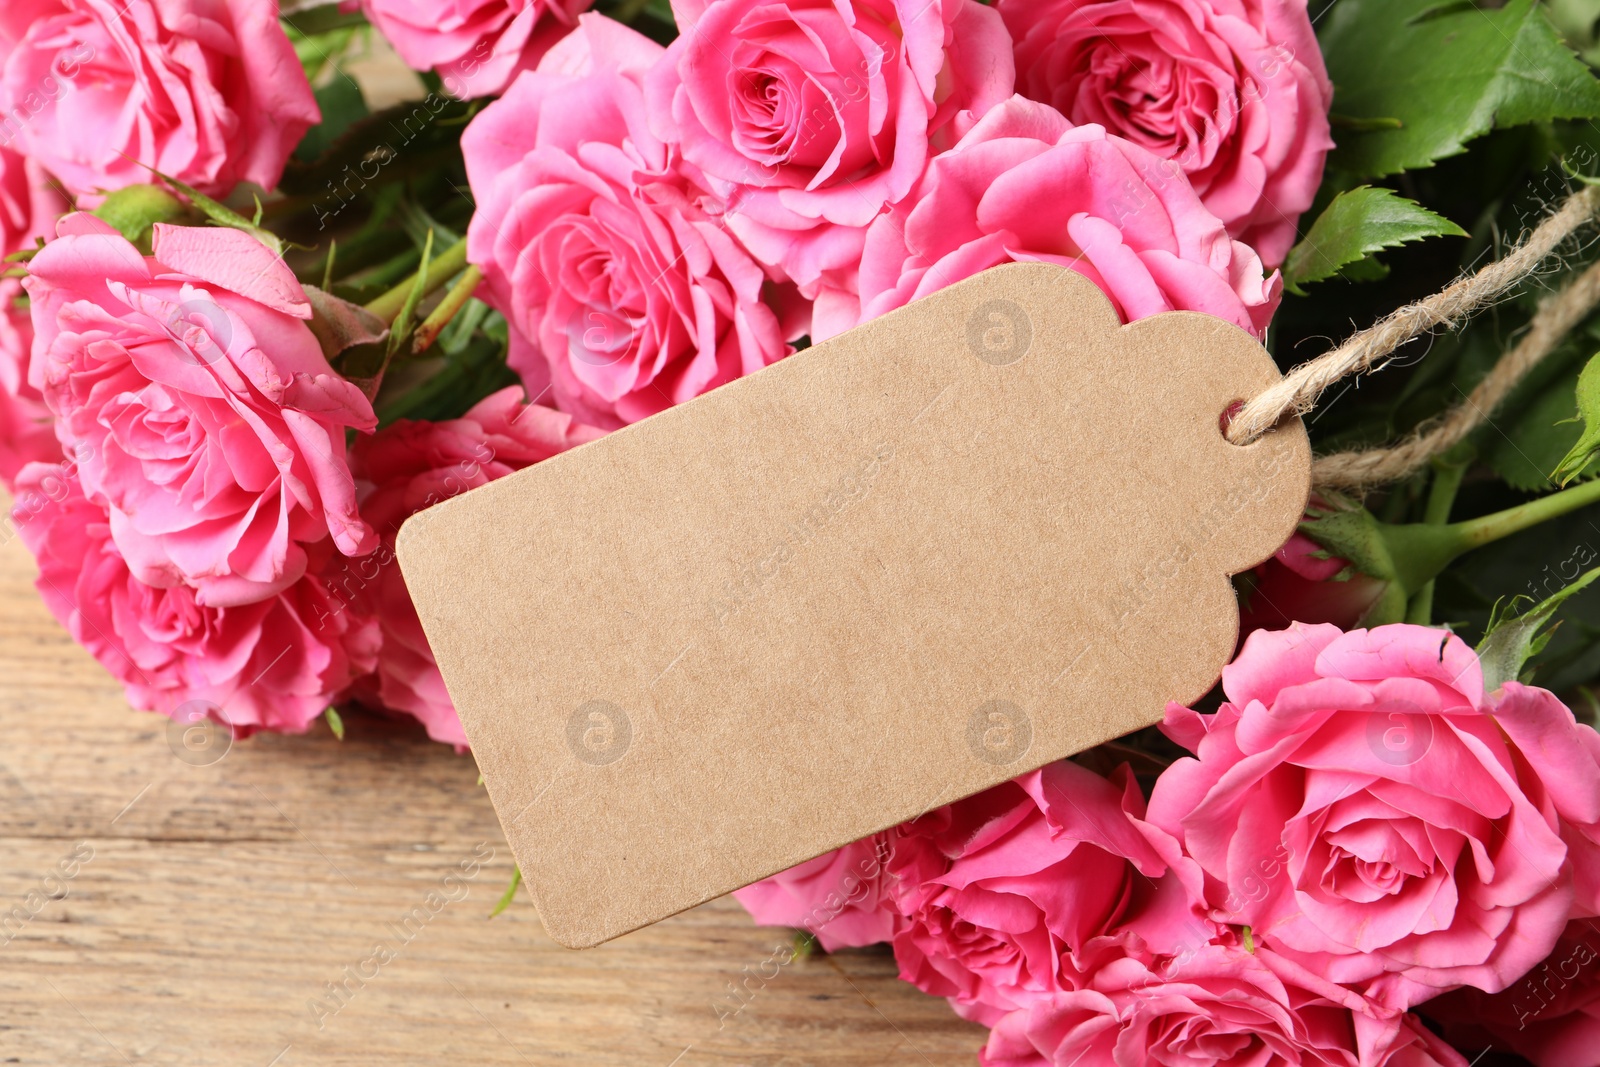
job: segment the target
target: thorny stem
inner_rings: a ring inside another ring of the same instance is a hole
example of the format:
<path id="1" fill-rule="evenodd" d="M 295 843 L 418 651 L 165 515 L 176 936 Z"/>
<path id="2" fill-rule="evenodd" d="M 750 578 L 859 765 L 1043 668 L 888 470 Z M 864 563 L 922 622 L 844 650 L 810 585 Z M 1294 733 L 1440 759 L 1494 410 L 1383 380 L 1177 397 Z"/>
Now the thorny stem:
<path id="1" fill-rule="evenodd" d="M 426 351 L 450 322 L 465 307 L 482 280 L 482 272 L 477 266 L 470 266 L 451 288 L 441 302 L 426 318 L 415 332 L 412 351 L 414 355 Z"/>
<path id="2" fill-rule="evenodd" d="M 422 293 L 424 297 L 443 285 L 466 266 L 466 239 L 463 238 L 434 258 L 427 268 L 427 281 Z M 403 308 L 416 282 L 418 274 L 414 273 L 366 305 L 366 309 L 385 321 L 391 323 Z"/>

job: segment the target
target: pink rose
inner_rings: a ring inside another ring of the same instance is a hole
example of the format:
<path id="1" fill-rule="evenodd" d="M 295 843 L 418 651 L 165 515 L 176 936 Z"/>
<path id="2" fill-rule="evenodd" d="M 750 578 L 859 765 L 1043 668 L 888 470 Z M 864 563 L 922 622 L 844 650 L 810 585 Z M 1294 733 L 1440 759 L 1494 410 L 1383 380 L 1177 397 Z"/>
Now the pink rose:
<path id="1" fill-rule="evenodd" d="M 946 996 L 962 1016 L 990 1025 L 1010 1011 L 1058 991 L 1076 987 L 1107 958 L 1129 953 L 1150 957 L 1174 954 L 1210 938 L 1210 928 L 1198 919 L 1199 873 L 1180 855 L 1175 840 L 1144 821 L 1144 800 L 1126 767 L 1109 781 L 1073 763 L 1062 761 L 903 825 L 887 866 L 893 899 L 900 916 L 892 943 L 904 978 L 930 994 Z"/>
<path id="2" fill-rule="evenodd" d="M 612 20 L 586 14 L 578 31 L 550 53 L 539 71 L 521 74 L 506 95 L 472 120 L 461 141 L 469 179 L 478 207 L 468 232 L 469 259 L 483 269 L 488 299 L 513 325 L 510 361 L 537 400 L 548 387 L 558 405 L 587 423 L 608 429 L 631 423 L 769 364 L 789 353 L 776 313 L 763 301 L 764 272 L 700 205 L 698 195 L 675 170 L 675 157 L 645 124 L 642 73 L 662 52 L 659 46 Z"/>
<path id="3" fill-rule="evenodd" d="M 891 830 L 840 848 L 734 892 L 735 897 L 758 924 L 803 929 L 814 934 L 827 952 L 885 942 L 892 938 L 897 914 L 890 901 L 886 865 L 893 853 L 897 834 Z"/>
<path id="4" fill-rule="evenodd" d="M 464 747 L 467 742 L 395 560 L 394 543 L 400 526 L 411 514 L 598 436 L 602 433 L 549 408 L 523 402 L 521 387 L 511 386 L 483 399 L 459 419 L 436 422 L 400 421 L 355 444 L 353 462 L 359 479 L 370 487 L 362 501 L 362 516 L 382 538 L 378 551 L 359 559 L 346 559 L 327 573 L 326 581 L 336 599 L 349 602 L 357 614 L 376 617 L 383 637 L 375 673 L 358 681 L 353 695 L 376 706 L 411 714 L 423 723 L 432 739 Z"/>
<path id="5" fill-rule="evenodd" d="M 70 632 L 125 688 L 129 702 L 139 709 L 160 711 L 184 722 L 206 717 L 233 725 L 241 735 L 259 728 L 289 732 L 304 732 L 355 675 L 371 669 L 377 641 L 376 627 L 335 602 L 314 570 L 275 594 L 249 605 L 208 607 L 186 586 L 157 587 L 135 579 L 118 551 L 105 508 L 87 500 L 72 468 L 32 463 L 19 475 L 12 519 L 39 564 L 38 590 L 52 612 Z M 325 543 L 313 548 L 318 558 L 331 551 Z"/>
<path id="6" fill-rule="evenodd" d="M 1199 758 L 1180 760 L 1160 776 L 1151 801 L 1150 820 L 1177 835 L 1208 876 L 1208 894 L 1217 922 L 1250 926 L 1257 941 L 1389 1006 L 1403 1009 L 1460 984 L 1498 992 L 1549 954 L 1574 901 L 1572 869 L 1562 836 L 1564 812 L 1578 818 L 1595 814 L 1600 801 L 1600 775 L 1581 747 L 1570 711 L 1510 682 L 1496 704 L 1486 699 L 1478 657 L 1458 638 L 1438 629 L 1397 624 L 1343 634 L 1335 626 L 1295 626 L 1280 632 L 1256 631 L 1222 677 L 1229 701 L 1210 716 L 1169 704 L 1165 730 Z"/>
<path id="7" fill-rule="evenodd" d="M 1377 603 L 1386 589 L 1383 581 L 1355 571 L 1347 560 L 1328 556 L 1321 546 L 1302 533 L 1296 533 L 1276 554 L 1242 578 L 1240 631 L 1242 639 L 1258 629 L 1277 630 L 1294 623 L 1331 623 L 1343 629 L 1354 628 Z"/>
<path id="8" fill-rule="evenodd" d="M 1562 836 L 1568 846 L 1574 885 L 1573 918 L 1600 917 L 1600 735 L 1589 725 L 1577 722 L 1571 710 L 1549 691 L 1508 681 L 1493 695 L 1493 713 L 1496 721 L 1518 750 L 1537 754 L 1535 764 L 1560 820 Z"/>
<path id="9" fill-rule="evenodd" d="M 56 219 L 66 208 L 59 193 L 47 183 L 47 177 L 36 162 L 6 148 L 0 148 L 0 257 L 35 246 L 36 240 L 52 233 Z"/>
<path id="10" fill-rule="evenodd" d="M 17 473 L 29 462 L 55 462 L 62 458 L 61 448 L 56 442 L 49 412 L 39 392 L 27 383 L 27 370 L 33 331 L 20 280 L 4 279 L 0 281 L 0 483 L 10 488 Z M 46 185 L 44 176 L 37 164 L 9 150 L 0 148 L 0 257 L 35 246 L 36 240 L 50 232 L 64 206 L 59 195 Z"/>
<path id="11" fill-rule="evenodd" d="M 75 214 L 62 219 L 59 237 L 34 257 L 26 281 L 36 335 L 29 378 L 56 415 L 58 439 L 76 460 L 87 497 L 109 510 L 110 535 L 135 577 L 152 586 L 192 585 L 197 603 L 218 608 L 263 599 L 291 587 L 308 569 L 308 546 L 328 538 L 346 555 L 370 552 L 377 540 L 360 518 L 344 448 L 347 429 L 372 430 L 376 420 L 366 396 L 332 371 L 305 320 L 312 317 L 306 294 L 283 262 L 242 230 L 156 225 L 151 258 L 92 215 Z"/>
<path id="12" fill-rule="evenodd" d="M 271 0 L 183 0 L 7 0 L 0 12 L 0 42 L 8 43 L 0 83 L 5 110 L 0 140 L 16 143 L 79 196 L 153 181 L 145 164 L 211 194 L 225 195 L 242 179 L 273 188 L 291 152 L 320 114 L 300 63 L 277 18 L 277 4 Z"/>
<path id="13" fill-rule="evenodd" d="M 577 16 L 592 6 L 594 0 L 361 0 L 366 14 L 409 66 L 419 70 L 433 70 L 441 76 L 446 91 L 461 99 L 501 94 L 521 70 L 532 70 L 545 53 L 577 24 Z"/>
<path id="14" fill-rule="evenodd" d="M 825 291 L 818 296 L 813 337 L 828 337 L 993 266 L 1010 261 L 1039 261 L 1070 267 L 1097 282 L 1126 322 L 1171 310 L 1203 311 L 1260 335 L 1280 300 L 1281 277 L 1267 278 L 1254 251 L 1231 238 L 1182 177 L 1164 172 L 1174 165 L 1096 125 L 1075 127 L 1050 107 L 1017 96 L 988 112 L 953 149 L 935 156 L 912 195 L 869 227 L 860 268 L 858 305 L 844 290 Z"/>
<path id="15" fill-rule="evenodd" d="M 809 295 L 824 272 L 854 267 L 862 249 L 862 230 L 883 208 L 908 194 L 933 150 L 950 144 L 979 115 L 1012 94 L 1014 76 L 1008 38 L 998 14 L 973 0 L 717 0 L 674 0 L 673 8 L 681 34 L 649 77 L 652 125 L 660 139 L 679 143 L 687 163 L 700 170 L 709 189 L 726 202 L 726 223 L 764 263 L 778 266 Z"/>
<path id="16" fill-rule="evenodd" d="M 1418 1010 L 1443 1025 L 1446 1036 L 1459 1047 L 1473 1049 L 1491 1046 L 1522 1056 L 1538 1067 L 1600 1067 L 1600 923 L 1584 918 L 1570 922 L 1548 958 L 1511 987 L 1493 995 L 1472 989 L 1457 990 L 1428 1002 Z"/>
<path id="17" fill-rule="evenodd" d="M 996 5 L 1015 39 L 1019 93 L 1055 107 L 1075 125 L 1098 124 L 1165 160 L 1176 160 L 1209 210 L 1225 223 L 1231 237 L 1253 246 L 1267 264 L 1281 264 L 1294 241 L 1298 217 L 1312 204 L 1331 142 L 1327 112 L 1333 93 L 1303 0 L 1000 0 Z"/>
<path id="18" fill-rule="evenodd" d="M 62 450 L 55 436 L 51 415 L 39 393 L 26 382 L 26 371 L 33 333 L 28 311 L 16 305 L 23 295 L 21 283 L 13 278 L 0 281 L 0 382 L 0 483 L 11 489 L 18 472 L 30 462 L 54 463 L 62 458 Z"/>
<path id="19" fill-rule="evenodd" d="M 1467 1061 L 1407 1015 L 1378 1008 L 1267 951 L 1248 952 L 1237 946 L 1211 945 L 1193 954 L 1174 972 L 1153 971 L 1132 957 L 1115 960 L 1095 972 L 1084 989 L 1057 993 L 999 1019 L 979 1060 L 986 1067 L 1221 1067 L 1291 1067 L 1465 1067 Z"/>
<path id="20" fill-rule="evenodd" d="M 14 278 L 0 279 L 0 482 L 8 489 L 21 468 L 32 462 L 57 462 L 62 456 L 44 399 L 27 381 L 27 358 L 34 343 L 34 330 L 22 291 L 22 283 Z M 59 195 L 45 184 L 45 175 L 35 162 L 8 149 L 0 149 L 0 257 L 33 247 L 38 238 L 50 233 L 63 206 Z"/>

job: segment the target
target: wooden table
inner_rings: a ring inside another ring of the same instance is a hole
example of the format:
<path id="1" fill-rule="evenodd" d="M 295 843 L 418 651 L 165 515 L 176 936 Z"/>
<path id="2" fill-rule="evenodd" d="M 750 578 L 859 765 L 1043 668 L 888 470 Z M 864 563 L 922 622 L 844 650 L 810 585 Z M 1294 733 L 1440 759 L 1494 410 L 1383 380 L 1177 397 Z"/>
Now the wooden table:
<path id="1" fill-rule="evenodd" d="M 767 963 L 787 932 L 756 928 L 729 898 L 596 949 L 572 953 L 549 941 L 525 896 L 495 920 L 487 917 L 512 872 L 512 860 L 470 757 L 427 741 L 420 731 L 374 718 L 351 718 L 343 743 L 320 727 L 305 737 L 260 736 L 236 743 L 217 761 L 196 766 L 179 759 L 165 719 L 128 710 L 119 686 L 60 629 L 32 591 L 33 561 L 5 524 L 0 543 L 0 1064 L 192 1064 L 213 1067 L 470 1063 L 476 1065 L 910 1064 L 971 1066 L 984 1033 L 895 977 L 894 960 L 882 949 L 808 958 L 779 968 Z M 459 872 L 476 855 L 492 855 L 470 879 Z"/>

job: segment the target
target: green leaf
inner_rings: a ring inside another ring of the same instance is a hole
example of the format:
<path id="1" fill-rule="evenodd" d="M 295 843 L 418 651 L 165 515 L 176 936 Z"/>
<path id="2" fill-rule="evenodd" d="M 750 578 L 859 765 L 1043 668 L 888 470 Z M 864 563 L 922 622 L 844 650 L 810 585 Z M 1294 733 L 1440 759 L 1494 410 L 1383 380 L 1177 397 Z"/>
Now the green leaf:
<path id="1" fill-rule="evenodd" d="M 461 126 L 473 113 L 474 103 L 436 95 L 424 101 L 408 100 L 353 122 L 315 161 L 290 160 L 277 187 L 283 195 L 317 197 L 322 213 L 341 211 L 343 202 L 369 189 L 375 190 L 406 177 L 439 173 L 442 168 L 459 164 Z"/>
<path id="2" fill-rule="evenodd" d="M 381 427 L 402 419 L 440 421 L 459 417 L 484 398 L 502 389 L 519 383 L 520 379 L 505 363 L 502 346 L 491 340 L 479 337 L 459 355 L 451 354 L 442 369 L 418 385 L 383 402 L 376 408 Z"/>
<path id="3" fill-rule="evenodd" d="M 1350 130 L 1361 132 L 1382 129 L 1404 129 L 1404 123 L 1399 119 L 1388 117 L 1357 118 L 1335 114 L 1329 114 L 1330 125 L 1337 130 Z"/>
<path id="4" fill-rule="evenodd" d="M 294 158 L 307 163 L 314 161 L 331 147 L 354 123 L 368 117 L 370 113 L 359 85 L 347 77 L 337 77 L 326 85 L 316 90 L 315 95 L 323 120 L 309 129 L 294 152 Z"/>
<path id="5" fill-rule="evenodd" d="M 513 875 L 506 889 L 491 912 L 489 918 L 496 917 L 505 911 L 514 900 L 517 889 L 521 885 L 522 877 L 519 867 L 514 867 Z"/>
<path id="6" fill-rule="evenodd" d="M 438 343 L 441 350 L 450 355 L 458 355 L 463 352 L 475 333 L 492 311 L 486 304 L 475 298 L 468 300 L 465 307 L 440 334 Z"/>
<path id="7" fill-rule="evenodd" d="M 111 193 L 92 214 L 114 227 L 128 240 L 148 255 L 150 248 L 150 240 L 154 223 L 175 223 L 186 215 L 187 207 L 167 190 L 151 185 L 133 185 Z"/>
<path id="8" fill-rule="evenodd" d="M 336 708 L 330 706 L 325 710 L 324 717 L 331 731 L 338 740 L 342 741 L 345 737 L 345 728 L 341 717 Z"/>
<path id="9" fill-rule="evenodd" d="M 1304 285 L 1331 277 L 1367 258 L 1372 252 L 1433 236 L 1468 236 L 1464 230 L 1449 220 L 1387 189 L 1361 186 L 1339 194 L 1313 223 L 1305 237 L 1290 250 L 1283 267 L 1285 287 L 1300 295 Z"/>
<path id="10" fill-rule="evenodd" d="M 1311 502 L 1299 530 L 1326 552 L 1326 558 L 1343 558 L 1353 570 L 1386 583 L 1380 596 L 1359 623 L 1368 627 L 1404 620 L 1409 600 L 1439 575 L 1459 556 L 1480 544 L 1467 524 L 1387 523 L 1338 493 L 1322 492 L 1326 505 Z M 1335 580 L 1349 576 L 1342 572 Z"/>
<path id="11" fill-rule="evenodd" d="M 1552 480 L 1563 486 L 1579 476 L 1600 449 L 1600 355 L 1591 357 L 1578 377 L 1575 390 L 1578 418 L 1585 424 L 1581 436 L 1559 463 L 1551 475 Z"/>
<path id="12" fill-rule="evenodd" d="M 1307 520 L 1300 524 L 1300 531 L 1320 546 L 1325 558 L 1336 557 L 1347 561 L 1351 565 L 1333 578 L 1337 581 L 1349 579 L 1355 572 L 1386 582 L 1383 593 L 1359 623 L 1366 625 L 1378 625 L 1403 619 L 1410 591 L 1400 576 L 1400 568 L 1384 535 L 1387 527 L 1368 511 L 1351 501 L 1333 494 L 1324 494 L 1333 504 L 1326 508 L 1314 503 L 1307 505 Z"/>
<path id="13" fill-rule="evenodd" d="M 429 290 L 428 275 L 433 243 L 431 230 L 422 253 L 421 264 L 406 292 L 405 299 L 391 327 L 368 307 L 359 307 L 323 293 L 317 311 L 328 313 L 324 328 L 333 331 L 332 343 L 345 345 L 343 352 L 334 365 L 341 375 L 361 389 L 370 401 L 375 401 L 391 362 L 411 335 L 417 306 Z M 331 341 L 319 330 L 318 337 L 326 349 Z"/>
<path id="14" fill-rule="evenodd" d="M 1551 20 L 1562 34 L 1568 46 L 1578 52 L 1581 57 L 1592 65 L 1600 61 L 1600 4 L 1593 0 L 1545 0 L 1545 7 Z"/>
<path id="15" fill-rule="evenodd" d="M 1552 596 L 1513 617 L 1509 614 L 1516 602 L 1531 598 L 1517 597 L 1507 603 L 1503 611 L 1497 606 L 1487 633 L 1476 648 L 1483 666 L 1485 690 L 1492 692 L 1508 681 L 1519 680 L 1523 675 L 1526 662 L 1545 648 L 1553 631 L 1543 629 L 1564 602 L 1600 577 L 1600 567 L 1588 571 Z"/>
<path id="16" fill-rule="evenodd" d="M 408 197 L 402 197 L 397 203 L 395 209 L 400 225 L 419 248 L 427 242 L 430 234 L 435 242 L 447 247 L 459 241 L 465 235 L 443 224 L 424 207 Z"/>
<path id="17" fill-rule="evenodd" d="M 298 32 L 286 23 L 284 27 L 286 34 L 291 41 L 308 83 L 314 84 L 330 69 L 337 70 L 337 62 L 356 39 L 358 29 L 349 27 L 322 32 L 309 36 Z"/>
<path id="18" fill-rule="evenodd" d="M 251 220 L 201 193 L 196 189 L 145 164 L 140 164 L 167 184 L 182 194 L 210 220 L 220 225 L 241 230 L 250 234 L 281 258 L 284 252 L 284 243 L 273 233 L 257 225 Z"/>
<path id="19" fill-rule="evenodd" d="M 282 5 L 292 10 L 281 10 L 280 20 L 291 39 L 316 36 L 342 29 L 360 27 L 368 24 L 361 12 L 344 12 L 339 2 L 320 4 Z"/>
<path id="20" fill-rule="evenodd" d="M 507 366 L 503 318 L 494 312 L 485 326 L 456 352 L 439 345 L 447 353 L 443 367 L 418 384 L 391 397 L 382 397 L 376 411 L 382 427 L 401 419 L 441 421 L 461 416 L 480 400 L 502 389 L 520 382 L 519 376 Z"/>
<path id="21" fill-rule="evenodd" d="M 1559 472 L 1574 453 L 1582 432 L 1573 417 L 1580 367 L 1573 352 L 1556 351 L 1516 387 L 1494 416 L 1474 436 L 1485 461 L 1497 476 L 1513 488 L 1525 492 L 1547 492 L 1552 486 L 1553 472 Z"/>
<path id="22" fill-rule="evenodd" d="M 1329 73 L 1337 89 L 1332 111 L 1356 123 L 1398 118 L 1401 128 L 1342 131 L 1329 165 L 1359 177 L 1379 177 L 1418 167 L 1464 151 L 1465 143 L 1493 129 L 1562 118 L 1590 118 L 1600 115 L 1600 81 L 1565 45 L 1536 0 L 1510 0 L 1498 9 L 1439 3 L 1435 0 L 1341 0 L 1331 10 L 1320 37 Z"/>
<path id="23" fill-rule="evenodd" d="M 1600 699 L 1590 687 L 1577 685 L 1576 690 L 1581 699 L 1581 714 L 1578 708 L 1574 708 L 1575 716 L 1578 720 L 1593 728 L 1600 719 Z"/>
<path id="24" fill-rule="evenodd" d="M 428 291 L 428 277 L 434 243 L 434 232 L 430 229 L 426 234 L 420 263 L 411 288 L 393 325 L 389 340 L 389 356 L 391 357 L 399 351 L 401 345 L 412 333 L 416 310 L 423 297 Z"/>
<path id="25" fill-rule="evenodd" d="M 1391 273 L 1390 268 L 1374 255 L 1370 255 L 1365 258 L 1353 262 L 1341 268 L 1338 273 L 1339 278 L 1354 282 L 1377 282 L 1386 279 Z"/>
<path id="26" fill-rule="evenodd" d="M 1407 21 L 1407 26 L 1414 26 L 1438 17 L 1473 10 L 1477 7 L 1477 0 L 1434 0 L 1420 12 L 1411 16 Z"/>

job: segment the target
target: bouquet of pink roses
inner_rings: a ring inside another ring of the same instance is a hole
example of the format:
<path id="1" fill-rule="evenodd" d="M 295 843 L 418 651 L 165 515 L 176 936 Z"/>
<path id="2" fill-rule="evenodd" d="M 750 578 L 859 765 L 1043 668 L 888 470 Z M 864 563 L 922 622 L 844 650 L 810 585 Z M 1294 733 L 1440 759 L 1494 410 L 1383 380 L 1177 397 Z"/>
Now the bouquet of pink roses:
<path id="1" fill-rule="evenodd" d="M 278 6 L 277 0 L 7 0 L 0 21 L 0 471 L 47 606 L 143 709 L 232 729 L 300 732 L 356 707 L 415 718 L 436 741 L 467 744 L 393 556 L 399 524 L 417 511 L 673 406 L 985 269 L 1013 260 L 1054 263 L 1096 282 L 1126 322 L 1173 309 L 1211 313 L 1259 336 L 1285 367 L 1497 256 L 1556 202 L 1600 179 L 1600 5 L 1588 0 L 1021 0 L 584 0 L 368 0 Z M 1246 636 L 1215 697 L 1149 731 L 1037 771 L 740 891 L 757 921 L 802 928 L 826 950 L 889 942 L 905 978 L 989 1029 L 988 1065 L 1217 1064 L 1453 1065 L 1494 1048 L 1548 1067 L 1600 1067 L 1600 738 L 1587 720 L 1600 708 L 1600 600 L 1587 594 L 1600 522 L 1600 291 L 1554 326 L 1536 282 L 1452 334 L 1402 348 L 1388 373 L 1329 399 L 1308 423 L 1320 453 L 1377 445 L 1429 428 L 1462 397 L 1479 398 L 1503 353 L 1540 346 L 1470 431 L 1398 475 L 1321 479 L 1300 534 L 1237 585 Z M 376 111 L 342 64 L 383 39 L 418 74 L 405 101 Z M 1543 276 L 1588 270 L 1593 251 L 1570 241 Z"/>

